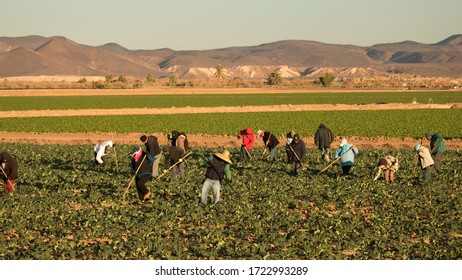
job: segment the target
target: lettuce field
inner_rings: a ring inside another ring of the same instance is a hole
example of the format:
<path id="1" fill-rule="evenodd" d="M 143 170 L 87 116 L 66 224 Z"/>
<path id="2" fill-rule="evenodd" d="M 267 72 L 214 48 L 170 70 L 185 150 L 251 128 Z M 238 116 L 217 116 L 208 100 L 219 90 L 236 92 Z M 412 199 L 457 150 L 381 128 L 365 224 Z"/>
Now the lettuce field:
<path id="1" fill-rule="evenodd" d="M 189 157 L 185 181 L 171 181 L 169 176 L 147 183 L 153 197 L 143 203 L 138 200 L 134 183 L 124 200 L 122 195 L 131 177 L 128 166 L 130 146 L 117 145 L 118 167 L 117 171 L 114 154 L 110 154 L 108 166 L 94 166 L 92 145 L 41 145 L 0 143 L 0 150 L 7 151 L 19 160 L 20 178 L 12 195 L 2 194 L 0 198 L 0 259 L 183 259 L 417 259 L 462 259 L 462 170 L 461 151 L 448 151 L 443 160 L 444 170 L 442 174 L 434 174 L 430 184 L 422 184 L 420 172 L 411 173 L 415 155 L 410 150 L 360 150 L 350 176 L 341 176 L 339 166 L 335 165 L 322 174 L 317 174 L 326 164 L 320 161 L 318 150 L 308 150 L 308 160 L 301 177 L 290 176 L 284 149 L 280 146 L 276 163 L 270 163 L 257 157 L 262 150 L 253 151 L 255 158 L 252 162 L 234 162 L 231 167 L 233 181 L 223 183 L 221 201 L 217 204 L 199 205 L 201 184 L 205 171 L 204 162 L 205 156 L 221 149 L 193 148 L 193 154 Z M 386 185 L 383 179 L 372 181 L 377 160 L 387 154 L 397 156 L 403 160 L 394 184 Z M 231 148 L 232 160 L 237 161 L 239 151 Z"/>

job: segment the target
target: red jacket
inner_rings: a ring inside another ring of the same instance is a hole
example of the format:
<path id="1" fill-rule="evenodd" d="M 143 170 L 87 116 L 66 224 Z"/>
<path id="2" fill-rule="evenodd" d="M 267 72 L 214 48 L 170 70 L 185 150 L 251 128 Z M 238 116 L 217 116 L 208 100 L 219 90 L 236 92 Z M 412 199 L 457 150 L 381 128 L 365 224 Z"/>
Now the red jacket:
<path id="1" fill-rule="evenodd" d="M 252 128 L 247 128 L 247 129 L 240 131 L 237 135 L 238 138 L 242 137 L 242 144 L 247 150 L 251 150 L 255 141 L 256 138 L 254 134 L 253 133 Z"/>

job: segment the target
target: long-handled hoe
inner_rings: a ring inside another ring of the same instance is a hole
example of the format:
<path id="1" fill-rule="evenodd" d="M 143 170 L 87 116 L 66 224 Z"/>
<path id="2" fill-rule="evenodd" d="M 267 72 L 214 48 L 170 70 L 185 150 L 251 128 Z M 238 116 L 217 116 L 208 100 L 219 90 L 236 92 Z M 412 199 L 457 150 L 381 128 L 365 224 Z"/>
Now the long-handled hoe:
<path id="1" fill-rule="evenodd" d="M 118 167 L 118 161 L 116 151 L 115 144 L 113 150 L 114 148 L 114 154 L 116 166 L 116 172 L 118 173 L 119 172 Z"/>
<path id="2" fill-rule="evenodd" d="M 317 174 L 320 174 L 326 170 L 335 163 L 337 162 L 351 150 L 353 149 L 353 146 L 349 148 L 344 154 L 333 161 L 329 164 L 322 170 Z"/>
<path id="3" fill-rule="evenodd" d="M 6 174 L 3 169 L 4 168 L 0 168 L 1 169 L 4 176 L 9 185 L 11 186 L 13 191 L 14 191 L 14 187 L 10 180 L 8 178 Z"/>
<path id="4" fill-rule="evenodd" d="M 146 156 L 145 154 L 141 162 L 132 178 L 126 188 L 124 192 L 123 197 L 124 198 L 131 185 L 133 181 L 137 175 L 146 157 Z"/>
<path id="5" fill-rule="evenodd" d="M 158 180 L 168 173 L 168 171 L 169 171 L 173 168 L 178 164 L 182 162 L 183 162 L 184 159 L 191 154 L 192 154 L 192 152 L 188 152 L 185 156 L 181 158 L 174 164 L 168 168 L 169 169 L 163 171 L 163 173 L 158 176 L 155 180 Z"/>

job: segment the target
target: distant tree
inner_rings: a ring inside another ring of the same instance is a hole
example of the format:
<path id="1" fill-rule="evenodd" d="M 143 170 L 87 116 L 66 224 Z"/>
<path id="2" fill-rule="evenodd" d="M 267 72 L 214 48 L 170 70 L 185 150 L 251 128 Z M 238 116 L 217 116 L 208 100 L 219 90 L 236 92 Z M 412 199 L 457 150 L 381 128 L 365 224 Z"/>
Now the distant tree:
<path id="1" fill-rule="evenodd" d="M 117 81 L 122 83 L 126 83 L 127 81 L 126 77 L 122 75 L 120 75 L 117 80 Z"/>
<path id="2" fill-rule="evenodd" d="M 91 85 L 91 88 L 94 89 L 102 89 L 106 88 L 105 84 L 104 84 L 100 81 L 93 81 Z"/>
<path id="3" fill-rule="evenodd" d="M 106 75 L 105 77 L 105 81 L 108 83 L 112 83 L 113 77 L 112 75 Z"/>
<path id="4" fill-rule="evenodd" d="M 278 85 L 282 84 L 283 80 L 283 79 L 280 73 L 276 72 L 272 72 L 268 77 L 267 80 L 267 84 L 270 85 Z"/>
<path id="5" fill-rule="evenodd" d="M 221 79 L 223 78 L 224 74 L 224 67 L 220 64 L 218 64 L 215 68 L 215 76 L 217 79 L 219 84 L 221 84 Z"/>
<path id="6" fill-rule="evenodd" d="M 319 78 L 319 80 L 323 86 L 330 86 L 335 79 L 335 76 L 331 73 L 326 73 L 324 76 Z"/>
<path id="7" fill-rule="evenodd" d="M 169 81 L 168 85 L 171 86 L 176 86 L 178 82 L 178 80 L 176 76 L 177 75 L 174 75 L 169 77 Z"/>
<path id="8" fill-rule="evenodd" d="M 155 83 L 156 81 L 155 77 L 154 77 L 150 74 L 146 77 L 146 81 L 150 83 Z"/>

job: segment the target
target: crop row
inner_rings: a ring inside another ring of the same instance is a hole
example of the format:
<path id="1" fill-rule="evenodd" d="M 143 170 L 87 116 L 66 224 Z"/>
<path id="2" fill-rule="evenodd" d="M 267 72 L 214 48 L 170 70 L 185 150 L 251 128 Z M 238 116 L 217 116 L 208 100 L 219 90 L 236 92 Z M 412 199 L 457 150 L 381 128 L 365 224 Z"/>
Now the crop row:
<path id="1" fill-rule="evenodd" d="M 424 131 L 438 132 L 447 138 L 462 138 L 462 109 L 424 109 L 417 110 L 355 111 L 284 112 L 248 113 L 217 113 L 195 114 L 159 115 L 135 115 L 59 117 L 11 118 L 2 119 L 0 123 L 0 131 L 39 132 L 114 132 L 118 133 L 139 132 L 161 132 L 175 130 L 179 130 L 191 133 L 218 135 L 233 135 L 238 131 L 249 126 L 255 129 L 264 129 L 269 130 L 278 135 L 285 134 L 293 128 L 303 136 L 313 135 L 320 123 L 326 123 L 338 136 L 360 136 L 373 137 L 377 136 L 396 137 L 408 137 L 421 138 Z"/>
<path id="2" fill-rule="evenodd" d="M 1 194 L 0 205 L 0 259 L 274 259 L 462 259 L 462 227 L 459 216 L 462 211 L 461 182 L 462 171 L 461 152 L 449 151 L 444 158 L 444 173 L 433 177 L 431 184 L 421 185 L 419 173 L 412 177 L 411 171 L 414 155 L 409 151 L 401 150 L 392 152 L 403 160 L 394 185 L 386 185 L 383 180 L 372 182 L 373 172 L 378 158 L 384 155 L 382 151 L 361 150 L 350 177 L 340 176 L 340 168 L 335 165 L 322 174 L 318 174 L 325 164 L 320 162 L 317 150 L 309 150 L 307 166 L 300 177 L 289 176 L 283 149 L 279 151 L 277 162 L 272 164 L 256 158 L 252 163 L 232 163 L 233 182 L 223 184 L 221 202 L 216 205 L 199 206 L 200 189 L 205 170 L 203 157 L 214 150 L 194 148 L 189 159 L 185 181 L 170 181 L 168 176 L 161 180 L 147 183 L 154 196 L 147 202 L 139 202 L 133 185 L 124 200 L 122 195 L 130 179 L 127 154 L 131 147 L 123 145 L 117 146 L 119 169 L 117 173 L 113 155 L 106 167 L 93 167 L 92 149 L 91 145 L 36 145 L 0 143 L 0 150 L 7 150 L 19 159 L 20 179 L 12 196 Z M 238 157 L 238 150 L 231 149 L 233 161 Z"/>
<path id="3" fill-rule="evenodd" d="M 446 92 L 441 92 L 344 92 L 310 93 L 284 93 L 262 94 L 191 94 L 139 95 L 135 94 L 128 96 L 32 96 L 0 97 L 1 110 L 54 110 L 77 109 L 102 109 L 125 108 L 157 108 L 184 107 L 188 106 L 197 107 L 240 106 L 274 105 L 293 104 L 363 104 L 386 103 L 412 103 L 415 97 L 419 103 L 428 103 L 430 99 L 435 103 L 462 103 L 462 94 L 458 92 Z"/>

